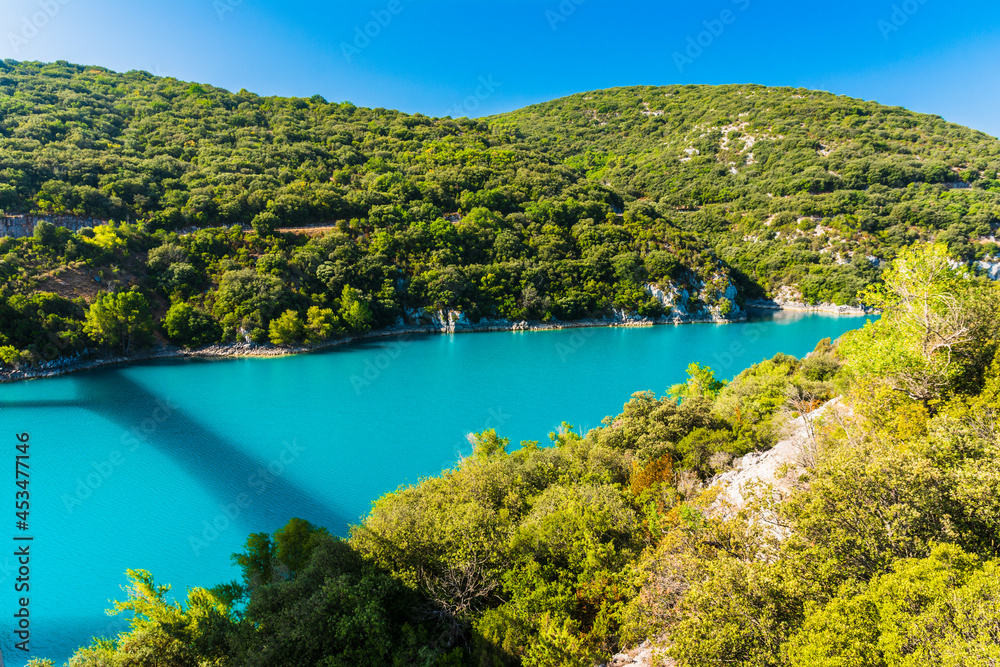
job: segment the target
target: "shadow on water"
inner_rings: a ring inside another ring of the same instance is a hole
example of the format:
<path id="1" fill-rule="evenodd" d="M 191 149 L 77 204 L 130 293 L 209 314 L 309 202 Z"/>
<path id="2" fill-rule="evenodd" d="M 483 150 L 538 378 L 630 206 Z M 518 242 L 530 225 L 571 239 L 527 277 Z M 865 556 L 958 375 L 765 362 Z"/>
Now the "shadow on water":
<path id="1" fill-rule="evenodd" d="M 242 493 L 251 499 L 248 506 L 241 507 L 237 521 L 250 532 L 270 531 L 285 524 L 294 515 L 329 529 L 332 534 L 346 535 L 348 521 L 322 501 L 290 480 L 283 470 L 293 466 L 303 448 L 297 442 L 274 442 L 272 456 L 267 459 L 256 457 L 199 422 L 177 406 L 116 370 L 111 369 L 88 373 L 87 394 L 72 400 L 1 401 L 0 409 L 70 407 L 86 409 L 120 426 L 125 434 L 120 442 L 108 443 L 115 447 L 150 446 L 173 460 L 199 483 L 217 503 L 218 507 L 206 508 L 205 519 L 210 520 L 225 507 L 239 502 Z"/>

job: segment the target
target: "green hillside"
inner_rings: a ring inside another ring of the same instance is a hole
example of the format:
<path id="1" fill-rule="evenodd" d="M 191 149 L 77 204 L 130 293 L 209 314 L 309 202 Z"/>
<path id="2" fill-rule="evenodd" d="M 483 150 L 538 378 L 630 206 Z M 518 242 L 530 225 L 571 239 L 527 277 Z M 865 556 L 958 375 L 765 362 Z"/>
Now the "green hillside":
<path id="1" fill-rule="evenodd" d="M 275 533 L 252 533 L 234 559 L 241 580 L 190 590 L 176 602 L 147 570 L 131 570 L 112 613 L 126 613 L 128 630 L 81 647 L 70 666 L 379 665 L 457 667 L 591 667 L 647 640 L 679 667 L 996 665 L 1000 632 L 1000 431 L 1000 286 L 960 262 L 997 260 L 1000 143 L 982 134 L 932 117 L 822 93 L 751 86 L 632 88 L 586 93 L 483 120 L 437 119 L 310 98 L 277 98 L 95 67 L 4 61 L 0 71 L 0 223 L 31 233 L 0 238 L 0 357 L 2 373 L 87 350 L 129 354 L 156 341 L 192 347 L 247 338 L 283 345 L 324 341 L 452 312 L 467 322 L 639 317 L 660 321 L 738 317 L 748 298 L 770 296 L 873 305 L 884 315 L 835 343 L 827 339 L 803 360 L 780 354 L 723 381 L 698 363 L 665 395 L 637 392 L 617 416 L 584 434 L 564 423 L 545 448 L 489 430 L 472 436 L 475 452 L 441 474 L 383 496 L 346 540 L 294 517 Z M 784 492 L 760 486 L 728 506 L 720 475 L 761 471 Z M 788 457 L 765 471 L 760 455 L 781 442 Z"/>
<path id="2" fill-rule="evenodd" d="M 84 348 L 133 350 L 155 339 L 194 346 L 247 336 L 259 342 L 304 343 L 453 313 L 464 322 L 640 317 L 651 321 L 738 318 L 747 299 L 767 297 L 856 305 L 858 290 L 879 279 L 881 263 L 917 240 L 942 241 L 959 260 L 992 258 L 998 249 L 990 239 L 1000 220 L 1000 142 L 934 117 L 822 93 L 754 86 L 627 88 L 581 94 L 487 119 L 438 119 L 311 98 L 264 97 L 135 72 L 120 74 L 96 67 L 3 61 L 0 69 L 0 225 L 30 236 L 0 239 L 0 360 L 17 365 Z M 126 336 L 114 335 L 125 302 L 95 306 L 102 292 L 131 292 L 142 323 Z M 319 226 L 311 236 L 279 230 Z"/>
<path id="3" fill-rule="evenodd" d="M 867 258 L 892 259 L 897 249 L 918 240 L 936 239 L 948 244 L 955 256 L 970 259 L 997 254 L 996 244 L 983 243 L 1000 225 L 1000 140 L 937 117 L 816 91 L 746 85 L 634 87 L 582 93 L 492 118 L 493 127 L 512 127 L 542 153 L 586 174 L 589 179 L 621 191 L 623 198 L 646 201 L 677 226 L 702 235 L 725 260 L 768 289 L 783 284 L 798 284 L 807 300 L 851 301 L 859 281 L 871 279 Z"/>

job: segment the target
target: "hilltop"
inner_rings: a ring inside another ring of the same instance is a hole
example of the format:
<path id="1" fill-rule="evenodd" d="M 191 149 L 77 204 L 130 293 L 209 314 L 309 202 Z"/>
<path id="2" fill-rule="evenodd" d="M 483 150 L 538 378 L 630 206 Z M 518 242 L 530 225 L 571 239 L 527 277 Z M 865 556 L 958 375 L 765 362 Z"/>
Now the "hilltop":
<path id="1" fill-rule="evenodd" d="M 586 173 L 589 178 L 622 193 L 623 198 L 647 202 L 675 224 L 704 238 L 723 260 L 746 273 L 750 280 L 775 293 L 781 285 L 796 285 L 808 301 L 851 302 L 859 284 L 873 279 L 871 267 L 893 258 L 897 250 L 918 240 L 936 239 L 948 244 L 955 256 L 970 260 L 997 255 L 993 235 L 1000 221 L 997 194 L 1000 190 L 1000 140 L 933 116 L 823 92 L 752 85 L 687 86 L 620 88 L 582 93 L 492 118 L 494 126 L 509 127 L 547 156 Z"/>

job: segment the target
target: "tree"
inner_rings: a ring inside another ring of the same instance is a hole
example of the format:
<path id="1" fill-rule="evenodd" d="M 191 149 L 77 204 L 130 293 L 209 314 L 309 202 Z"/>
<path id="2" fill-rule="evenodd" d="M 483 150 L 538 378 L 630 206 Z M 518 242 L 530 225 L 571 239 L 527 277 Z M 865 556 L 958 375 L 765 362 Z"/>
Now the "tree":
<path id="1" fill-rule="evenodd" d="M 268 533 L 252 533 L 247 539 L 243 552 L 231 555 L 232 561 L 241 568 L 244 583 L 246 588 L 251 591 L 259 587 L 281 579 L 276 576 L 276 563 L 274 546 Z"/>
<path id="2" fill-rule="evenodd" d="M 154 326 L 150 306 L 145 296 L 134 289 L 132 291 L 111 293 L 99 292 L 87 313 L 84 330 L 92 339 L 108 348 L 113 347 L 128 355 L 136 344 L 141 344 L 151 340 Z"/>
<path id="3" fill-rule="evenodd" d="M 67 229 L 47 221 L 40 221 L 35 224 L 32 238 L 35 245 L 50 250 L 56 250 L 64 246 L 72 233 Z"/>
<path id="4" fill-rule="evenodd" d="M 307 312 L 307 318 L 305 338 L 306 342 L 312 344 L 320 342 L 333 336 L 337 331 L 336 317 L 332 309 L 315 306 L 311 306 Z"/>
<path id="5" fill-rule="evenodd" d="M 297 312 L 289 309 L 284 312 L 284 313 L 270 322 L 269 329 L 269 337 L 272 343 L 279 345 L 293 345 L 301 342 L 306 332 L 306 330 Z"/>
<path id="6" fill-rule="evenodd" d="M 312 553 L 322 538 L 330 536 L 327 529 L 316 526 L 301 518 L 292 518 L 287 524 L 274 532 L 275 557 L 278 563 L 286 568 L 290 577 L 294 578 L 298 574 L 304 571 Z"/>
<path id="7" fill-rule="evenodd" d="M 209 664 L 218 664 L 228 650 L 226 646 L 203 642 L 205 631 L 230 624 L 228 607 L 211 592 L 203 588 L 193 588 L 188 591 L 186 607 L 179 602 L 169 603 L 165 597 L 171 586 L 155 584 L 152 574 L 147 571 L 128 569 L 127 574 L 129 584 L 124 588 L 128 595 L 127 600 L 114 602 L 114 607 L 108 614 L 131 613 L 130 630 L 113 639 L 98 639 L 90 646 L 82 649 L 69 661 L 73 666 L 110 665 L 132 665 L 136 667 L 198 667 Z"/>
<path id="8" fill-rule="evenodd" d="M 191 348 L 213 343 L 220 342 L 222 335 L 221 326 L 208 314 L 184 302 L 180 302 L 173 305 L 168 309 L 163 324 L 169 338 L 180 345 Z"/>
<path id="9" fill-rule="evenodd" d="M 4 346 L 0 346 L 0 359 L 4 364 L 16 367 L 24 361 L 24 356 L 21 351 L 14 347 L 9 345 Z"/>
<path id="10" fill-rule="evenodd" d="M 427 664 L 450 665 L 459 663 L 434 660 L 434 650 L 424 647 L 420 661 L 409 646 L 418 637 L 427 638 L 426 630 L 414 627 L 410 618 L 415 595 L 393 577 L 364 563 L 344 541 L 324 535 L 318 538 L 305 568 L 294 578 L 259 588 L 252 594 L 246 613 L 244 655 L 233 655 L 233 664 L 261 667 L 276 665 L 291 667 L 311 667 L 315 665 L 346 667 L 367 663 L 382 665 Z"/>
<path id="11" fill-rule="evenodd" d="M 349 286 L 344 286 L 340 301 L 340 315 L 351 332 L 362 333 L 370 328 L 373 317 L 370 309 L 367 303 L 360 300 L 360 292 Z"/>
<path id="12" fill-rule="evenodd" d="M 261 327 L 278 314 L 283 299 L 286 295 L 286 290 L 280 279 L 275 276 L 267 274 L 260 274 L 249 268 L 235 270 L 230 270 L 223 274 L 216 297 L 214 312 L 222 319 L 231 314 L 239 321 L 244 321 Z"/>
<path id="13" fill-rule="evenodd" d="M 789 642 L 789 662 L 792 667 L 838 667 L 842 665 L 857 665 L 869 667 L 904 667 L 920 665 L 942 665 L 952 667 L 984 667 L 995 664 L 1000 657 L 996 636 L 1000 629 L 996 609 L 1000 601 L 999 562 L 994 560 L 984 564 L 954 545 L 939 545 L 927 558 L 898 560 L 891 571 L 875 579 L 859 591 L 844 586 L 840 595 L 825 605 L 816 605 L 807 616 L 800 630 Z"/>
<path id="14" fill-rule="evenodd" d="M 671 386 L 668 393 L 672 397 L 680 400 L 699 397 L 714 399 L 726 385 L 725 381 L 716 380 L 712 369 L 694 362 L 687 367 L 688 380 L 684 383 Z"/>
<path id="15" fill-rule="evenodd" d="M 251 225 L 255 232 L 258 236 L 265 237 L 273 235 L 275 230 L 280 223 L 280 220 L 277 215 L 270 211 L 262 211 L 253 218 Z"/>
<path id="16" fill-rule="evenodd" d="M 314 549 L 324 538 L 328 538 L 329 534 L 326 528 L 316 526 L 301 518 L 292 518 L 286 525 L 275 531 L 273 538 L 267 533 L 254 533 L 249 536 L 242 552 L 232 555 L 233 562 L 241 568 L 245 589 L 252 591 L 264 585 L 293 578 L 304 570 Z"/>
<path id="17" fill-rule="evenodd" d="M 881 319 L 845 336 L 841 346 L 846 368 L 856 376 L 872 376 L 892 389 L 927 405 L 949 391 L 960 388 L 972 378 L 979 377 L 997 349 L 998 339 L 995 323 L 1000 304 L 996 285 L 954 266 L 943 244 L 917 246 L 902 250 L 884 276 L 884 284 L 867 290 L 862 297 L 865 303 L 883 310 Z"/>

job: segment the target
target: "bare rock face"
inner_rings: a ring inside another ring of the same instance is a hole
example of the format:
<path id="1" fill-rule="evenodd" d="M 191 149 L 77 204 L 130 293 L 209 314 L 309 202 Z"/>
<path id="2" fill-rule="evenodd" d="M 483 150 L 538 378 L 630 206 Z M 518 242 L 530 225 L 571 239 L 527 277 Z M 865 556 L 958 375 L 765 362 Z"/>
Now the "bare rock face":
<path id="1" fill-rule="evenodd" d="M 709 488 L 718 490 L 718 494 L 709 509 L 711 514 L 725 518 L 730 517 L 745 508 L 754 495 L 763 492 L 778 500 L 788 496 L 800 483 L 799 476 L 815 462 L 818 438 L 825 425 L 850 419 L 853 411 L 837 397 L 814 410 L 790 421 L 785 428 L 786 435 L 771 449 L 765 452 L 751 453 L 735 461 L 733 469 L 715 478 Z M 666 643 L 658 638 L 654 643 L 647 641 L 640 646 L 625 650 L 613 656 L 609 662 L 594 667 L 675 667 L 676 662 L 664 653 Z M 785 537 L 781 528 L 771 523 L 771 529 L 779 539 Z M 761 520 L 768 525 L 767 516 L 755 513 L 753 521 Z"/>
<path id="2" fill-rule="evenodd" d="M 734 462 L 733 469 L 717 477 L 709 488 L 719 489 L 719 493 L 709 510 L 724 517 L 731 516 L 745 507 L 753 492 L 768 488 L 780 499 L 790 494 L 798 482 L 799 475 L 814 463 L 817 446 L 817 430 L 819 425 L 832 419 L 843 418 L 851 413 L 838 396 L 816 409 L 789 422 L 787 429 L 787 436 L 766 452 L 748 454 Z"/>
<path id="3" fill-rule="evenodd" d="M 647 640 L 637 647 L 625 650 L 613 656 L 610 661 L 594 667 L 675 667 L 675 661 L 663 655 L 651 642 Z"/>
<path id="4" fill-rule="evenodd" d="M 995 281 L 1000 280 L 1000 261 L 979 261 L 978 266 L 984 271 L 990 279 Z"/>

